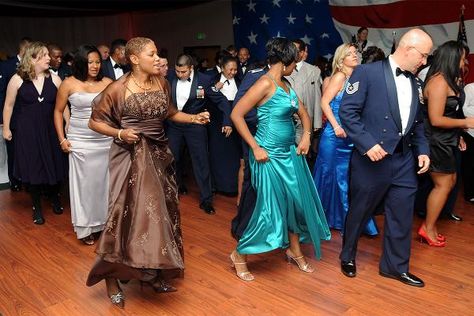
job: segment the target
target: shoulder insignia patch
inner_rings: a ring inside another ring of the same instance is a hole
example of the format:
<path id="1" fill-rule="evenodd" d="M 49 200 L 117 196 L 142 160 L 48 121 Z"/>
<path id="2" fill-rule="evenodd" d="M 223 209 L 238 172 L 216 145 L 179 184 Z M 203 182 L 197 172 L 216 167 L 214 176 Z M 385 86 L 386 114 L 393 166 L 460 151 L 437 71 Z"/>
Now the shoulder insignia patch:
<path id="1" fill-rule="evenodd" d="M 351 95 L 357 92 L 359 88 L 359 81 L 358 81 L 354 83 L 349 83 L 347 87 L 346 88 L 346 93 L 350 95 Z"/>
<path id="2" fill-rule="evenodd" d="M 248 72 L 253 73 L 257 73 L 263 71 L 263 68 L 258 68 L 256 69 L 251 70 Z"/>

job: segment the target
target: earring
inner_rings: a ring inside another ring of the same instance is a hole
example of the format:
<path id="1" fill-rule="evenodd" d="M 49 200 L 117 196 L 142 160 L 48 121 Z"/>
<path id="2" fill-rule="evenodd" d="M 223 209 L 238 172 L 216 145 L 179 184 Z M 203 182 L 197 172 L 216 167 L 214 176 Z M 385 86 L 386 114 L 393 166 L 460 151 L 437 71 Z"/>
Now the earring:
<path id="1" fill-rule="evenodd" d="M 283 71 L 286 71 L 286 66 L 283 66 Z"/>

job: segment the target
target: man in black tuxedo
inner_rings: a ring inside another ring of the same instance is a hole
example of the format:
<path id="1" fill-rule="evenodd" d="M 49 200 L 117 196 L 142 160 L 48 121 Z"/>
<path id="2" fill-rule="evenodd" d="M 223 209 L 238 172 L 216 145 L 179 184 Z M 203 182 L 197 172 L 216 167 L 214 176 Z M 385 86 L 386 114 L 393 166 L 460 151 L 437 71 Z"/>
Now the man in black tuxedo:
<path id="1" fill-rule="evenodd" d="M 63 61 L 63 51 L 59 45 L 52 43 L 51 43 L 47 45 L 49 55 L 51 59 L 50 60 L 50 72 L 55 74 L 57 75 L 63 80 L 72 74 L 72 69 L 64 62 Z"/>
<path id="2" fill-rule="evenodd" d="M 167 121 L 167 133 L 169 140 L 169 146 L 174 156 L 176 165 L 178 166 L 177 171 L 178 185 L 183 189 L 182 176 L 181 159 L 183 146 L 186 144 L 190 154 L 196 181 L 200 190 L 200 208 L 209 214 L 215 214 L 215 210 L 212 204 L 212 193 L 209 163 L 207 130 L 206 126 L 191 124 L 181 124 Z M 180 54 L 177 58 L 175 65 L 176 78 L 173 78 L 171 82 L 171 92 L 172 100 L 179 110 L 189 114 L 196 114 L 205 110 L 207 102 L 212 102 L 222 111 L 230 115 L 230 105 L 224 95 L 220 93 L 217 89 L 213 88 L 211 78 L 201 73 L 194 71 L 193 60 L 191 56 L 184 54 Z"/>
<path id="3" fill-rule="evenodd" d="M 249 64 L 250 54 L 249 49 L 246 47 L 241 47 L 239 50 L 238 55 L 238 59 L 239 61 L 237 69 L 237 77 L 238 77 L 240 81 L 242 81 L 244 76 L 249 69 L 250 63 Z"/>
<path id="4" fill-rule="evenodd" d="M 11 78 L 16 72 L 21 59 L 27 47 L 33 41 L 29 38 L 25 37 L 20 40 L 18 54 L 0 63 L 0 114 L 0 124 L 3 125 L 3 108 L 6 95 L 7 86 Z M 13 177 L 14 145 L 14 136 L 16 128 L 15 117 L 17 107 L 15 107 L 11 118 L 10 126 L 13 136 L 12 141 L 6 141 L 8 160 L 8 174 L 10 182 L 10 187 L 12 191 L 21 191 L 21 181 Z"/>
<path id="5" fill-rule="evenodd" d="M 113 80 L 119 79 L 123 74 L 128 72 L 130 69 L 125 56 L 125 48 L 127 41 L 123 39 L 116 39 L 111 43 L 110 54 L 109 58 L 103 62 L 102 71 L 105 76 Z"/>

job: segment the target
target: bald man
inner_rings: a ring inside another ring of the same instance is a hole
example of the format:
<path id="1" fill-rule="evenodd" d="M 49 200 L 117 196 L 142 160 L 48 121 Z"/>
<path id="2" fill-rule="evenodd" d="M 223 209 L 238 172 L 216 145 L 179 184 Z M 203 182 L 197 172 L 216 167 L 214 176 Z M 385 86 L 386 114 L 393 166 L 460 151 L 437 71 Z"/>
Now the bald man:
<path id="1" fill-rule="evenodd" d="M 379 265 L 379 274 L 384 277 L 392 278 L 410 286 L 423 287 L 425 282 L 409 272 L 409 264 L 414 200 L 417 189 L 417 175 L 427 171 L 430 163 L 428 142 L 425 137 L 421 109 L 423 98 L 420 81 L 413 75 L 420 66 L 425 64 L 433 44 L 429 35 L 418 29 L 412 29 L 402 36 L 396 51 L 385 60 L 358 66 L 350 78 L 342 100 L 339 112 L 342 125 L 355 147 L 351 160 L 350 191 L 350 207 L 346 218 L 342 250 L 340 256 L 342 273 L 349 277 L 356 277 L 356 262 L 357 242 L 367 222 L 379 205 L 383 205 L 385 212 L 385 221 L 383 241 L 383 251 Z"/>

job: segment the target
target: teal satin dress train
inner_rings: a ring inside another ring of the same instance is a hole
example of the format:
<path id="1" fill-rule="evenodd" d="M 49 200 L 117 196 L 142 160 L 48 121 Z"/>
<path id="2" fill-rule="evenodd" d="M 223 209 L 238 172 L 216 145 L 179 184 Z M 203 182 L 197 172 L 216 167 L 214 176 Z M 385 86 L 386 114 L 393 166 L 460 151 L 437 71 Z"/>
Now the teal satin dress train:
<path id="1" fill-rule="evenodd" d="M 307 243 L 313 243 L 316 256 L 321 258 L 320 245 L 320 240 L 329 240 L 331 236 L 323 209 L 310 172 L 304 157 L 296 154 L 295 139 L 295 130 L 292 116 L 298 109 L 298 100 L 295 93 L 291 88 L 289 94 L 277 85 L 276 91 L 273 96 L 266 102 L 257 108 L 258 126 L 255 138 L 260 147 L 266 150 L 270 159 L 264 163 L 258 163 L 255 159 L 252 150 L 249 154 L 249 159 L 253 186 L 257 194 L 256 206 L 248 225 L 237 245 L 237 251 L 241 254 L 251 254 L 267 252 L 279 248 L 287 248 L 289 244 L 288 231 L 300 235 L 300 242 Z"/>

